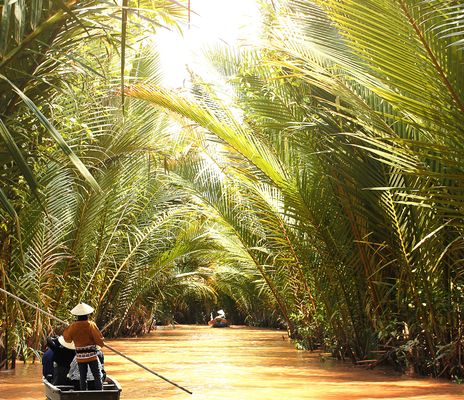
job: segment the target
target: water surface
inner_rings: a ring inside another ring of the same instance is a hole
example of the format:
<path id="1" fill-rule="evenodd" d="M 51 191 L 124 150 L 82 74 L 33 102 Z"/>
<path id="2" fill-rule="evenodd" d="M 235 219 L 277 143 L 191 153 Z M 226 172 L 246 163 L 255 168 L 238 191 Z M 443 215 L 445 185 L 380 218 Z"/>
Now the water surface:
<path id="1" fill-rule="evenodd" d="M 175 329 L 158 329 L 145 337 L 110 341 L 111 346 L 133 358 L 170 380 L 192 391 L 192 396 L 107 350 L 105 354 L 106 371 L 120 381 L 123 388 L 122 399 L 130 400 L 167 399 L 244 400 L 335 399 L 340 400 L 371 399 L 404 399 L 427 400 L 462 399 L 464 386 L 444 381 L 422 378 L 412 379 L 386 370 L 371 370 L 324 359 L 317 353 L 296 350 L 283 331 L 240 327 L 214 328 L 199 326 L 176 326 Z M 15 372 L 0 372 L 0 400 L 15 400 L 44 399 L 43 390 L 40 380 L 41 366 L 18 363 Z"/>

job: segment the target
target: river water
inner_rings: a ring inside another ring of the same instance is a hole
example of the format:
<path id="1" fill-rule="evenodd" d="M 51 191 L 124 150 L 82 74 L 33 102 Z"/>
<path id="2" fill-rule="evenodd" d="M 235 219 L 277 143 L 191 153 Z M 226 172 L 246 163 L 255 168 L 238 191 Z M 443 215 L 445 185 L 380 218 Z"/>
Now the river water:
<path id="1" fill-rule="evenodd" d="M 217 329 L 204 326 L 177 326 L 173 328 L 157 329 L 146 337 L 109 341 L 111 346 L 138 361 L 161 375 L 193 392 L 191 396 L 106 349 L 105 356 L 105 365 L 107 372 L 118 380 L 123 387 L 122 400 L 170 399 L 175 400 L 187 399 L 222 400 L 279 400 L 334 399 L 338 400 L 371 399 L 405 399 L 426 400 L 463 399 L 464 385 L 424 378 L 413 379 L 380 369 L 368 370 L 362 367 L 323 358 L 319 353 L 296 350 L 284 331 L 238 327 Z M 0 372 L 0 400 L 17 400 L 44 399 L 40 365 L 18 363 L 15 372 Z"/>

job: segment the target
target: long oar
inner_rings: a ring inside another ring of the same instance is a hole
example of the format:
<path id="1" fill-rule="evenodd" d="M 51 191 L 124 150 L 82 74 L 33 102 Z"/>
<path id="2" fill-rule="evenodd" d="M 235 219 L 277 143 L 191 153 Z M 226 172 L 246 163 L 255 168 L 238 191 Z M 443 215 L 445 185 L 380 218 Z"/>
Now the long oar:
<path id="1" fill-rule="evenodd" d="M 185 388 L 166 378 L 147 367 L 117 350 L 105 343 L 105 347 L 117 354 L 133 363 L 151 373 L 171 384 L 188 393 L 193 394 L 192 392 Z M 46 311 L 39 308 L 38 306 L 28 302 L 25 300 L 1 288 L 0 287 L 0 291 L 13 298 L 29 306 L 34 308 L 38 311 L 63 324 L 68 326 L 67 322 L 51 314 Z"/>
<path id="2" fill-rule="evenodd" d="M 105 346 L 117 354 L 133 363 L 151 373 L 155 375 L 169 383 L 173 385 L 190 394 L 194 394 L 192 392 L 170 380 L 166 378 L 152 370 L 142 364 L 111 347 L 106 344 L 105 345 Z"/>

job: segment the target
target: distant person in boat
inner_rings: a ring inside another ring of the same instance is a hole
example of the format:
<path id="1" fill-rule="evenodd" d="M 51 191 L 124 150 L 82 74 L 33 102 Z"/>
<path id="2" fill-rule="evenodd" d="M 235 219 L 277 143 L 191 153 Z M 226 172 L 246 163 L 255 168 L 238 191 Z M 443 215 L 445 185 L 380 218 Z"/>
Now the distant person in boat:
<path id="1" fill-rule="evenodd" d="M 67 377 L 71 380 L 75 390 L 80 390 L 80 374 L 77 359 L 75 356 L 71 363 L 69 372 Z M 106 377 L 106 373 L 104 369 L 104 356 L 101 350 L 99 348 L 97 351 L 97 359 L 99 367 L 101 381 L 105 381 Z M 90 370 L 88 370 L 86 378 L 87 384 L 89 390 L 96 390 L 94 377 Z"/>
<path id="2" fill-rule="evenodd" d="M 154 314 L 152 317 L 151 323 L 150 330 L 155 329 L 157 329 L 157 324 L 156 326 L 157 322 L 156 317 Z"/>
<path id="3" fill-rule="evenodd" d="M 51 337 L 47 338 L 47 344 L 49 348 L 53 351 L 53 376 L 52 383 L 55 385 L 68 385 L 70 382 L 67 377 L 68 371 L 69 373 L 70 364 L 75 355 L 75 349 L 73 343 L 69 343 L 65 341 L 63 335 L 58 337 Z"/>
<path id="4" fill-rule="evenodd" d="M 217 316 L 213 318 L 211 313 L 211 319 L 208 323 L 209 326 L 218 327 L 224 327 L 229 326 L 229 323 L 225 317 L 225 313 L 223 309 L 219 310 L 218 309 Z"/>
<path id="5" fill-rule="evenodd" d="M 86 303 L 80 303 L 70 311 L 73 315 L 77 316 L 77 320 L 64 330 L 63 337 L 68 341 L 73 341 L 76 348 L 76 356 L 80 377 L 80 390 L 87 390 L 87 371 L 90 370 L 94 378 L 95 386 L 95 390 L 102 390 L 102 380 L 100 374 L 99 363 L 97 353 L 97 346 L 104 347 L 103 336 L 95 323 L 89 320 L 89 315 L 95 310 Z"/>

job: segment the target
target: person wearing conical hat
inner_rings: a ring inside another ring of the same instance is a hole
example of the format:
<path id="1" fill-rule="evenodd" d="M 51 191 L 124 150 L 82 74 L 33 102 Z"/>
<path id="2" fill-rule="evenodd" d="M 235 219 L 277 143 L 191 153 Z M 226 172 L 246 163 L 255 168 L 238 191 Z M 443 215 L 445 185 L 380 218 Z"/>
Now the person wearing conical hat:
<path id="1" fill-rule="evenodd" d="M 55 348 L 55 352 L 53 355 L 53 364 L 54 368 L 53 373 L 53 385 L 69 385 L 70 381 L 66 376 L 68 373 L 71 362 L 74 357 L 76 350 L 73 343 L 69 343 L 65 341 L 63 336 L 59 336 L 56 340 L 57 344 Z"/>
<path id="2" fill-rule="evenodd" d="M 75 355 L 75 348 L 73 343 L 69 343 L 64 340 L 63 335 L 58 337 L 47 337 L 47 343 L 48 347 L 53 351 L 53 355 L 52 359 L 53 363 L 53 372 L 52 385 L 67 385 L 71 382 L 67 378 L 67 374 L 69 370 L 71 362 Z"/>
<path id="3" fill-rule="evenodd" d="M 97 354 L 97 346 L 104 347 L 103 336 L 95 323 L 89 320 L 89 315 L 95 310 L 86 303 L 80 303 L 71 310 L 71 314 L 77 316 L 77 320 L 64 330 L 63 335 L 66 342 L 73 342 L 76 349 L 76 357 L 79 369 L 80 379 L 80 390 L 87 390 L 87 372 L 89 368 L 94 377 L 95 387 L 96 390 L 102 390 L 102 383 Z"/>

